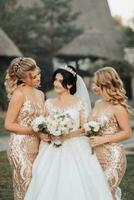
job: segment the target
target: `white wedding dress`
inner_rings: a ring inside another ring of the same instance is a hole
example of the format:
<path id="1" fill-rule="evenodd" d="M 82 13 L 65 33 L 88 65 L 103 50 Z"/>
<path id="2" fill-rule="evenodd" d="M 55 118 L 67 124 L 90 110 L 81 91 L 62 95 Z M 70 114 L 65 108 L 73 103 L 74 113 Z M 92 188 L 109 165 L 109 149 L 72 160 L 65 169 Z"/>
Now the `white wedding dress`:
<path id="1" fill-rule="evenodd" d="M 34 163 L 33 168 L 33 177 L 25 197 L 24 200 L 112 200 L 112 196 L 107 182 L 103 172 L 95 154 L 91 155 L 91 149 L 89 143 L 89 139 L 84 136 L 80 136 L 67 140 L 63 143 L 61 147 L 57 148 L 52 145 L 54 144 L 49 144 L 41 142 L 39 153 Z M 82 122 L 86 119 L 86 115 L 84 111 L 84 107 L 80 99 L 76 104 L 65 109 L 63 110 L 66 112 L 71 116 L 74 122 L 74 130 L 78 130 L 80 126 L 80 122 Z M 58 108 L 54 107 L 52 98 L 46 101 L 46 106 L 49 113 L 50 113 L 56 110 L 64 111 Z"/>

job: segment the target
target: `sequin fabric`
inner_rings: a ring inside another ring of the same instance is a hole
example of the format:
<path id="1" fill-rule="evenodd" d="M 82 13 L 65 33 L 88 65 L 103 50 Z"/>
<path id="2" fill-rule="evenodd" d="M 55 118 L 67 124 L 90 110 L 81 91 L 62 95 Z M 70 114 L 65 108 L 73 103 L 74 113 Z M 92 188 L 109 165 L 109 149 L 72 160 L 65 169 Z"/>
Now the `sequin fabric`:
<path id="1" fill-rule="evenodd" d="M 14 133 L 11 133 L 11 134 L 7 151 L 9 161 L 13 171 L 13 180 L 14 196 L 14 200 L 23 200 L 27 189 L 29 184 L 31 180 L 32 172 L 32 165 L 37 155 L 39 146 L 39 141 L 37 137 L 33 135 L 18 135 Z M 18 124 L 25 126 L 30 126 L 30 124 L 33 118 L 43 112 L 43 108 L 40 107 L 36 105 L 34 105 L 28 100 L 26 101 L 25 101 L 20 111 L 17 121 Z"/>
<path id="2" fill-rule="evenodd" d="M 96 147 L 95 150 L 97 157 L 104 171 L 111 189 L 112 195 L 113 195 L 113 199 L 116 200 L 115 195 L 115 194 L 120 183 L 124 175 L 126 168 L 126 164 L 127 166 L 125 151 L 123 145 L 120 143 L 109 143 L 107 144 L 106 144 Z M 101 124 L 102 128 L 101 127 L 100 135 L 111 134 L 115 134 L 119 131 L 119 127 L 117 122 L 114 116 L 111 116 L 110 111 L 109 113 L 107 109 L 107 112 L 102 113 L 98 116 L 96 117 L 96 121 L 97 121 Z"/>

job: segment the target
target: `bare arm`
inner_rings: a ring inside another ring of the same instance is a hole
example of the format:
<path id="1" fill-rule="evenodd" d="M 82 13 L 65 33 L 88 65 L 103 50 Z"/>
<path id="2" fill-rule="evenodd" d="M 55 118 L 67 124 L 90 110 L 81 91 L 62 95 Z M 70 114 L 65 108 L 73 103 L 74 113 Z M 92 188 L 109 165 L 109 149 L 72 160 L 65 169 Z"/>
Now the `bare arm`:
<path id="1" fill-rule="evenodd" d="M 33 128 L 23 126 L 18 124 L 17 122 L 17 118 L 19 114 L 19 113 L 24 101 L 24 97 L 22 93 L 20 92 L 22 91 L 16 90 L 13 95 L 9 103 L 9 104 L 6 117 L 5 122 L 5 127 L 8 131 L 13 132 L 19 135 L 31 135 L 35 134 L 32 129 Z"/>
<path id="2" fill-rule="evenodd" d="M 69 134 L 65 135 L 62 136 L 63 140 L 69 139 L 73 137 L 77 137 L 86 134 L 84 133 L 83 124 L 87 122 L 87 117 L 88 119 L 85 108 L 83 103 L 81 103 L 80 116 L 80 126 L 81 126 L 78 130 L 70 132 Z"/>
<path id="3" fill-rule="evenodd" d="M 83 129 L 78 129 L 78 130 L 70 132 L 69 134 L 64 135 L 60 137 L 62 141 L 64 141 L 68 139 L 70 139 L 74 137 L 77 137 L 83 135 L 83 131 L 84 133 Z"/>
<path id="4" fill-rule="evenodd" d="M 129 139 L 131 137 L 132 133 L 131 126 L 130 127 L 129 117 L 127 112 L 125 108 L 121 106 L 117 106 L 116 108 L 115 106 L 115 116 L 121 130 L 122 131 L 120 131 L 114 135 L 111 135 L 111 138 L 109 134 L 109 136 L 107 136 L 107 142 L 118 142 Z"/>
<path id="5" fill-rule="evenodd" d="M 50 142 L 51 141 L 51 137 L 49 135 L 42 133 L 37 133 L 37 137 L 41 140 L 45 142 Z M 45 101 L 44 104 L 44 115 L 46 118 L 49 114 L 47 107 L 45 104 Z M 42 93 L 42 97 L 43 101 L 45 100 L 43 91 Z"/>
<path id="6" fill-rule="evenodd" d="M 132 133 L 131 127 L 129 121 L 129 117 L 127 112 L 125 108 L 119 105 L 118 105 L 116 106 L 115 106 L 114 110 L 114 114 L 119 125 L 120 129 L 120 131 L 115 134 L 111 135 L 107 134 L 109 135 L 99 136 L 92 137 L 90 138 L 92 145 L 92 146 L 96 146 L 106 143 L 115 143 L 125 140 L 129 139 L 131 137 Z"/>

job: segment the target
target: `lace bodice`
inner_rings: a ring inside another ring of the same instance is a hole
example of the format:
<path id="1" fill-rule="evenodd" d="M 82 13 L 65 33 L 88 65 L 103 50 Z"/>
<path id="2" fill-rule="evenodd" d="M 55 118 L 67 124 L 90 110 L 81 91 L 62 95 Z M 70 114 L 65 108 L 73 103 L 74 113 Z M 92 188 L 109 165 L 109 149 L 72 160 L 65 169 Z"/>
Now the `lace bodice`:
<path id="1" fill-rule="evenodd" d="M 57 107 L 53 104 L 53 99 L 49 99 L 45 102 L 45 106 L 48 112 L 48 114 L 51 114 L 56 111 L 68 113 L 72 119 L 74 123 L 74 127 L 73 131 L 74 130 L 80 129 L 78 128 L 84 124 L 87 120 L 87 114 L 86 110 L 85 105 L 81 100 L 82 99 L 78 99 L 77 103 L 74 104 L 76 105 L 72 105 L 65 108 L 61 108 Z"/>
<path id="2" fill-rule="evenodd" d="M 41 114 L 44 114 L 44 107 L 43 102 L 40 102 L 40 104 L 38 103 L 35 104 L 30 101 L 31 100 L 26 100 L 23 104 L 20 111 L 17 121 L 20 125 L 26 126 L 30 126 L 31 122 L 35 116 L 37 116 Z"/>
<path id="3" fill-rule="evenodd" d="M 92 115 L 93 119 L 94 119 L 98 122 L 99 122 L 101 126 L 100 135 L 109 134 L 115 134 L 117 131 L 118 133 L 119 127 L 118 123 L 116 119 L 113 115 L 112 113 L 111 115 L 111 110 L 109 106 L 108 108 L 104 110 L 104 111 L 100 113 L 96 116 Z"/>

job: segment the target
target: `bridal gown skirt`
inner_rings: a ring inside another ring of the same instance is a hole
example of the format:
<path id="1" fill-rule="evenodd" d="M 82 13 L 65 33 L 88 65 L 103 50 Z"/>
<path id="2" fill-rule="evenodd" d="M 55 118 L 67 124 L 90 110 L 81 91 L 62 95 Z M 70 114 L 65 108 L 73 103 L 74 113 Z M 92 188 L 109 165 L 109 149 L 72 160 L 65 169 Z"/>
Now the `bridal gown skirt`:
<path id="1" fill-rule="evenodd" d="M 54 144 L 47 144 L 42 142 L 40 146 L 40 150 L 38 155 L 34 163 L 33 168 L 32 180 L 29 187 L 24 200 L 112 200 L 112 196 L 105 177 L 101 167 L 97 159 L 95 154 L 91 155 L 91 149 L 89 145 L 89 139 L 83 136 L 68 140 L 63 143 L 61 147 L 57 148 L 52 145 Z"/>

